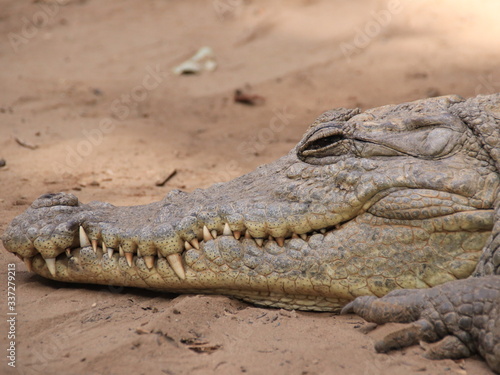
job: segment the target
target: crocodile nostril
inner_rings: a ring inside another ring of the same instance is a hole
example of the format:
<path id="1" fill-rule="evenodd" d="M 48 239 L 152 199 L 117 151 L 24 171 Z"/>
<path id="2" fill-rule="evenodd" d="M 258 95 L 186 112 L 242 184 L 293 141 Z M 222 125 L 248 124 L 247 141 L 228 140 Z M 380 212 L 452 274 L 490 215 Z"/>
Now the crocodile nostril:
<path id="1" fill-rule="evenodd" d="M 78 206 L 78 199 L 74 194 L 64 193 L 60 193 L 48 193 L 41 196 L 32 203 L 31 207 L 36 209 L 37 208 L 57 206 Z"/>
<path id="2" fill-rule="evenodd" d="M 49 199 L 54 197 L 58 194 L 52 193 L 49 193 L 45 194 L 39 197 L 38 199 Z"/>

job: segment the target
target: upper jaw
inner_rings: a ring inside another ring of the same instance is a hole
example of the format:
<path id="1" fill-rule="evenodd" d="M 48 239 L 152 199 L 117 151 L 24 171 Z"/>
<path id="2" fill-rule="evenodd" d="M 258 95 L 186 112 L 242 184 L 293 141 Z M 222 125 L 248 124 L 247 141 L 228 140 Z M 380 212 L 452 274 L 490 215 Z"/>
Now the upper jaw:
<path id="1" fill-rule="evenodd" d="M 280 246 L 284 245 L 285 239 L 300 236 L 305 238 L 315 230 L 324 231 L 337 223 L 325 219 L 323 213 L 309 213 L 309 203 L 289 202 L 283 194 L 282 187 L 289 179 L 284 171 L 299 160 L 291 154 L 268 166 L 228 183 L 188 194 L 174 190 L 162 201 L 143 206 L 129 207 L 116 207 L 107 203 L 93 202 L 83 205 L 73 194 L 61 193 L 44 195 L 34 201 L 28 210 L 14 219 L 2 237 L 5 248 L 27 262 L 30 269 L 30 259 L 39 254 L 46 260 L 49 270 L 54 274 L 54 260 L 61 254 L 71 254 L 72 249 L 90 246 L 95 250 L 111 255 L 116 251 L 126 257 L 129 265 L 134 254 L 144 257 L 148 266 L 152 266 L 153 257 L 166 257 L 173 265 L 179 263 L 179 255 L 192 248 L 199 248 L 201 243 L 223 235 L 230 235 L 237 239 L 246 238 L 254 239 L 259 247 L 266 241 L 275 241 Z M 182 269 L 176 266 L 179 277 L 183 277 Z"/>

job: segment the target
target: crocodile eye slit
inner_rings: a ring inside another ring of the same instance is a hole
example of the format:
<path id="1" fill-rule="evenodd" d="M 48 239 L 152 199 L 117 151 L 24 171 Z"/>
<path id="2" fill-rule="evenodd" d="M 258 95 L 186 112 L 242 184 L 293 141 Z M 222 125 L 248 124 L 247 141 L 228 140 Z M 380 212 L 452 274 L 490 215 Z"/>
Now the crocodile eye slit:
<path id="1" fill-rule="evenodd" d="M 348 152 L 349 148 L 349 138 L 344 133 L 341 127 L 337 124 L 327 123 L 322 128 L 318 129 L 304 139 L 299 146 L 298 151 L 298 156 L 301 160 L 312 163 L 320 159 L 333 156 L 333 157 L 342 155 Z"/>
<path id="2" fill-rule="evenodd" d="M 330 136 L 322 137 L 320 138 L 306 143 L 304 148 L 303 151 L 307 151 L 310 150 L 312 151 L 321 149 L 326 147 L 331 146 L 345 139 L 347 139 L 341 134 L 335 134 Z"/>

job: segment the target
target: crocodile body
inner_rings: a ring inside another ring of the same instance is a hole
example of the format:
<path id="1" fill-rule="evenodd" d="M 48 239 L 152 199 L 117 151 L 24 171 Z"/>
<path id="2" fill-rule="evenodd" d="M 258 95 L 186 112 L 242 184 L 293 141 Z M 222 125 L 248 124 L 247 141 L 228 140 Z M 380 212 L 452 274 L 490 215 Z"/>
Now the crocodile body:
<path id="1" fill-rule="evenodd" d="M 11 223 L 3 237 L 4 247 L 24 260 L 28 268 L 45 277 L 61 281 L 142 287 L 175 292 L 224 294 L 262 305 L 292 309 L 328 311 L 352 311 L 379 323 L 391 320 L 416 322 L 410 337 L 435 341 L 450 335 L 461 342 L 441 356 L 481 354 L 495 371 L 500 371 L 500 262 L 498 213 L 500 177 L 500 94 L 465 100 L 455 95 L 381 107 L 366 111 L 339 109 L 326 112 L 311 125 L 298 145 L 286 156 L 232 181 L 189 193 L 174 190 L 161 201 L 143 206 L 119 207 L 99 202 L 81 204 L 75 196 L 65 193 L 43 195 Z M 412 307 L 398 311 L 404 304 Z"/>

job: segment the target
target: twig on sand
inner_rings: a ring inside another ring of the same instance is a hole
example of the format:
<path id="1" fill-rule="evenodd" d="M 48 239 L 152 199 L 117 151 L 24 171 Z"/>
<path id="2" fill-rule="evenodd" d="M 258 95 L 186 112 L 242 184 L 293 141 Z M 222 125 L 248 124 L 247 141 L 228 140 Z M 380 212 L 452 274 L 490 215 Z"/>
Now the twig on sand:
<path id="1" fill-rule="evenodd" d="M 172 170 L 168 176 L 164 179 L 156 182 L 155 185 L 160 187 L 163 186 L 172 178 L 177 174 L 177 170 L 175 169 L 173 170 Z"/>

